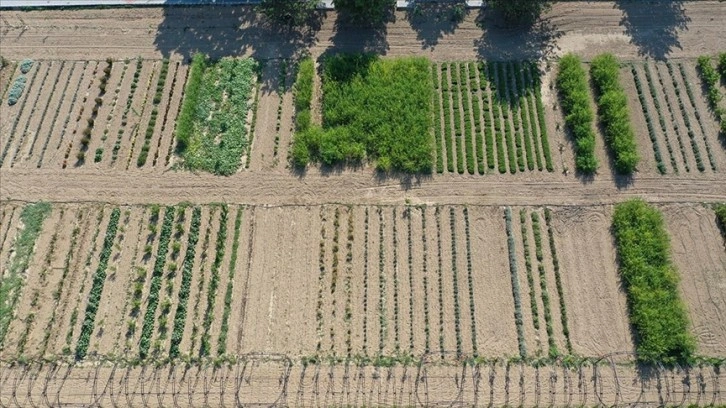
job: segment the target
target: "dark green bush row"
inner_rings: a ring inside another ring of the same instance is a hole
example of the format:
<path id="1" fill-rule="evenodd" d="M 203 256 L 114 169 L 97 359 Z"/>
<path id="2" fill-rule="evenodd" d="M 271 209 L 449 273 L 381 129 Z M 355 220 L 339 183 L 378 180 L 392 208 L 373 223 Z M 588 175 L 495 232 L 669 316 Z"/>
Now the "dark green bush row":
<path id="1" fill-rule="evenodd" d="M 226 342 L 229 325 L 229 319 L 231 312 L 231 307 L 233 292 L 233 287 L 235 274 L 237 267 L 237 260 L 239 248 L 243 208 L 239 206 L 235 220 L 233 243 L 231 256 L 229 264 L 229 270 L 228 281 L 225 293 L 224 304 L 224 308 L 220 333 L 218 339 L 218 345 L 217 352 L 218 356 L 223 356 L 226 351 Z"/>
<path id="2" fill-rule="evenodd" d="M 323 128 L 311 127 L 308 131 L 296 134 L 292 152 L 293 162 L 300 166 L 312 159 L 326 165 L 359 163 L 367 159 L 376 161 L 376 168 L 381 171 L 399 171 L 407 173 L 430 173 L 433 168 L 433 141 L 431 137 L 432 116 L 431 111 L 432 89 L 429 61 L 420 57 L 383 60 L 372 54 L 339 54 L 325 58 L 323 80 Z"/>
<path id="3" fill-rule="evenodd" d="M 99 258 L 99 264 L 93 277 L 91 290 L 90 290 L 84 317 L 76 348 L 76 360 L 82 360 L 86 355 L 94 328 L 96 314 L 98 310 L 100 300 L 106 278 L 106 271 L 116 235 L 121 210 L 117 207 L 112 210 L 103 245 Z"/>
<path id="4" fill-rule="evenodd" d="M 645 96 L 640 77 L 634 65 L 631 65 L 631 69 L 642 110 L 645 118 L 648 131 L 653 147 L 655 160 L 656 162 L 657 168 L 660 174 L 666 174 L 666 169 L 665 165 L 663 162 L 659 144 L 656 135 L 650 111 L 647 105 Z"/>
<path id="5" fill-rule="evenodd" d="M 367 331 L 368 299 L 368 279 L 369 261 L 368 257 L 369 253 L 369 208 L 365 207 L 364 230 L 364 246 L 363 257 L 364 261 L 363 276 L 363 314 L 362 332 L 363 334 L 363 354 L 367 356 L 367 337 L 368 329 Z"/>
<path id="6" fill-rule="evenodd" d="M 209 356 L 211 346 L 210 341 L 210 333 L 213 316 L 214 307 L 219 284 L 220 276 L 219 269 L 225 254 L 225 250 L 227 231 L 228 208 L 226 204 L 222 204 L 219 228 L 216 239 L 215 250 L 215 256 L 211 270 L 211 276 L 207 294 L 207 306 L 204 317 L 203 324 L 203 330 L 200 351 L 200 357 Z"/>
<path id="7" fill-rule="evenodd" d="M 424 342 L 424 349 L 426 353 L 430 352 L 430 319 L 428 299 L 428 267 L 427 256 L 422 256 L 422 268 L 423 276 L 422 280 L 424 292 L 424 296 L 423 300 L 424 304 L 424 333 L 425 337 Z M 426 236 L 426 209 L 424 206 L 421 210 L 421 229 L 424 233 L 421 234 L 422 238 L 422 249 L 424 254 L 426 254 L 428 249 L 428 244 Z"/>
<path id="8" fill-rule="evenodd" d="M 640 200 L 632 200 L 616 205 L 613 217 L 613 228 L 619 260 L 619 269 L 627 292 L 631 322 L 637 334 L 637 352 L 640 360 L 649 363 L 664 363 L 689 362 L 695 349 L 695 340 L 689 332 L 689 323 L 685 306 L 679 296 L 678 286 L 679 276 L 671 260 L 669 238 L 661 212 Z"/>
<path id="9" fill-rule="evenodd" d="M 378 306 L 379 324 L 379 355 L 383 354 L 388 330 L 387 309 L 385 263 L 385 244 L 384 235 L 385 223 L 382 208 L 378 206 L 377 210 L 379 217 L 379 266 L 378 270 L 379 280 L 379 302 Z"/>
<path id="10" fill-rule="evenodd" d="M 512 226 L 512 218 L 511 207 L 505 208 L 505 218 L 508 248 L 510 272 L 515 311 L 514 316 L 518 339 L 519 353 L 521 358 L 526 358 L 527 353 L 526 348 L 526 343 L 524 337 L 524 332 L 519 283 L 516 259 L 516 250 Z"/>
<path id="11" fill-rule="evenodd" d="M 711 109 L 720 123 L 720 129 L 722 137 L 726 137 L 726 109 L 718 105 L 723 97 L 719 89 L 718 83 L 719 79 L 719 75 L 713 67 L 709 56 L 702 56 L 698 58 L 698 71 L 702 81 L 706 84 L 708 92 L 708 97 L 709 105 Z"/>
<path id="12" fill-rule="evenodd" d="M 533 143 L 533 151 L 536 161 L 537 168 L 540 172 L 543 170 L 542 155 L 540 146 L 538 128 L 536 116 L 536 111 L 537 111 L 535 94 L 539 94 L 541 90 L 537 88 L 537 83 L 532 79 L 531 66 L 530 64 L 523 63 L 521 68 L 525 83 L 526 95 L 527 100 L 525 104 L 528 110 L 528 120 L 531 131 L 531 136 Z M 540 131 L 544 133 L 543 137 L 546 136 L 546 127 Z M 549 154 L 548 151 L 543 154 Z"/>
<path id="13" fill-rule="evenodd" d="M 466 64 L 462 63 L 459 66 L 459 76 L 463 108 L 464 130 L 464 143 L 466 154 L 466 167 L 469 174 L 476 174 L 476 168 L 474 152 L 474 145 L 472 131 L 470 100 L 471 100 L 470 79 L 466 73 Z"/>
<path id="14" fill-rule="evenodd" d="M 443 116 L 444 115 L 444 136 L 446 143 L 446 149 L 447 171 L 450 173 L 454 173 L 456 164 L 454 161 L 454 136 L 452 132 L 452 126 L 451 122 L 452 118 L 450 109 L 451 105 L 451 94 L 449 82 L 449 64 L 445 63 L 441 64 L 442 86 Z"/>
<path id="15" fill-rule="evenodd" d="M 14 256 L 7 267 L 0 276 L 0 345 L 4 345 L 4 339 L 10 323 L 14 316 L 14 309 L 19 298 L 26 273 L 35 248 L 35 243 L 41 231 L 43 222 L 51 212 L 51 204 L 42 202 L 25 206 L 20 214 L 20 219 L 24 227 L 16 239 L 13 245 Z"/>
<path id="16" fill-rule="evenodd" d="M 10 88 L 8 95 L 8 105 L 12 106 L 17 103 L 23 92 L 27 81 L 27 77 L 23 75 L 19 75 L 13 82 L 12 86 Z"/>
<path id="17" fill-rule="evenodd" d="M 656 88 L 648 65 L 644 66 L 646 78 L 653 103 L 658 116 L 660 127 L 665 139 L 667 149 L 669 153 L 671 164 L 674 172 L 678 173 L 678 168 L 674 153 L 668 137 L 668 133 L 665 121 L 657 94 Z"/>
<path id="18" fill-rule="evenodd" d="M 193 273 L 193 268 L 196 252 L 196 246 L 198 242 L 201 222 L 201 208 L 196 206 L 193 210 L 190 229 L 186 251 L 181 270 L 182 276 L 182 281 L 178 296 L 178 303 L 175 315 L 170 347 L 170 358 L 174 359 L 179 356 L 179 346 L 182 340 L 186 319 L 187 309 Z"/>
<path id="19" fill-rule="evenodd" d="M 573 54 L 568 54 L 560 59 L 557 80 L 557 84 L 560 95 L 565 116 L 565 120 L 575 140 L 575 161 L 577 170 L 586 174 L 591 174 L 596 172 L 599 165 L 595 153 L 595 134 L 592 129 L 594 115 L 590 107 L 591 94 L 585 71 L 579 58 Z"/>
<path id="20" fill-rule="evenodd" d="M 498 84 L 499 100 L 502 112 L 502 119 L 504 122 L 504 137 L 506 145 L 508 166 L 510 173 L 514 174 L 517 170 L 517 163 L 516 154 L 512 132 L 512 127 L 509 120 L 510 114 L 509 108 L 511 103 L 509 86 L 508 84 L 506 72 L 505 63 L 500 62 L 496 64 L 498 68 Z"/>
<path id="21" fill-rule="evenodd" d="M 548 172 L 553 172 L 554 170 L 552 161 L 547 129 L 545 118 L 544 106 L 541 94 L 541 81 L 540 72 L 536 62 L 530 62 L 528 73 L 530 79 L 531 77 L 533 91 L 535 95 L 536 107 L 538 118 L 542 149 L 545 160 L 545 166 Z"/>
<path id="22" fill-rule="evenodd" d="M 147 299 L 147 307 L 141 332 L 139 348 L 139 355 L 142 360 L 147 357 L 151 343 L 151 337 L 154 327 L 154 320 L 159 301 L 159 294 L 162 284 L 162 279 L 170 240 L 172 232 L 172 226 L 174 214 L 174 207 L 169 206 L 165 208 L 164 217 L 160 233 L 160 238 L 150 284 L 149 295 Z"/>
<path id="23" fill-rule="evenodd" d="M 451 92 L 454 130 L 454 135 L 456 154 L 456 167 L 459 174 L 465 173 L 464 160 L 463 140 L 462 119 L 460 105 L 461 83 L 459 76 L 459 64 L 455 63 L 451 63 L 449 67 L 451 74 L 452 88 Z"/>
<path id="24" fill-rule="evenodd" d="M 207 59 L 205 55 L 197 52 L 193 57 L 185 91 L 185 95 L 181 110 L 177 118 L 176 132 L 177 150 L 182 151 L 186 148 L 192 136 L 194 123 L 194 119 L 197 107 L 200 102 L 201 87 L 207 63 Z"/>
<path id="25" fill-rule="evenodd" d="M 712 170 L 716 172 L 716 166 L 714 157 L 707 138 L 707 133 L 705 129 L 701 115 L 695 103 L 695 99 L 690 82 L 687 75 L 683 63 L 678 64 L 681 77 L 685 86 L 687 95 L 703 136 L 704 143 Z M 672 63 L 668 62 L 669 69 Z"/>
<path id="26" fill-rule="evenodd" d="M 518 74 L 515 63 L 509 62 L 507 65 L 507 82 L 509 89 L 509 106 L 512 111 L 513 119 L 514 140 L 516 148 L 518 170 L 521 172 L 525 171 L 524 140 L 526 136 L 523 132 L 522 126 L 520 125 L 521 119 L 520 104 L 521 98 L 520 94 L 521 90 L 518 85 L 516 78 Z"/>
<path id="27" fill-rule="evenodd" d="M 718 70 L 720 74 L 722 81 L 726 81 L 726 53 L 720 53 L 718 57 Z"/>
<path id="28" fill-rule="evenodd" d="M 163 96 L 163 92 L 168 72 L 169 63 L 169 59 L 164 59 L 157 82 L 155 94 L 152 101 L 153 106 L 150 114 L 150 118 L 146 129 L 144 143 L 142 146 L 141 151 L 137 159 L 137 167 L 142 167 L 146 162 L 149 150 L 150 150 L 150 144 L 154 131 L 158 114 L 158 106 L 160 103 Z"/>
<path id="29" fill-rule="evenodd" d="M 436 150 L 436 169 L 437 173 L 443 173 L 444 169 L 443 159 L 444 161 L 443 152 L 442 134 L 441 127 L 442 126 L 441 119 L 442 111 L 440 97 L 440 84 L 439 73 L 437 65 L 434 63 L 432 66 L 432 70 L 433 86 L 434 90 L 433 94 L 434 114 L 434 134 Z"/>
<path id="30" fill-rule="evenodd" d="M 438 283 L 438 292 L 439 314 L 439 349 L 443 357 L 443 353 L 445 352 L 444 335 L 445 331 L 444 318 L 444 298 L 443 287 L 444 283 L 443 279 L 442 248 L 440 211 L 440 207 L 436 206 L 435 210 L 436 228 L 437 238 L 436 236 L 438 261 L 437 263 Z"/>
<path id="31" fill-rule="evenodd" d="M 400 353 L 400 338 L 399 334 L 400 328 L 400 321 L 399 316 L 400 310 L 399 295 L 398 262 L 398 253 L 397 210 L 394 206 L 392 217 L 393 230 L 392 234 L 393 244 L 393 254 L 392 258 L 393 268 L 393 277 L 394 329 L 394 350 L 396 353 Z M 337 246 L 337 225 L 336 228 L 336 233 L 334 239 L 335 246 L 334 249 L 334 263 L 337 263 L 337 252 L 335 249 Z M 335 297 L 332 301 L 333 311 L 333 319 L 335 316 Z M 336 207 L 336 224 L 337 224 L 338 210 Z M 335 275 L 333 277 L 335 280 Z"/>
<path id="32" fill-rule="evenodd" d="M 482 114 L 487 115 L 487 112 L 482 111 L 479 93 L 481 87 L 478 83 L 479 74 L 476 69 L 477 64 L 473 62 L 468 63 L 470 89 L 472 102 L 472 109 L 474 125 L 473 130 L 475 134 L 477 162 L 478 173 L 481 175 L 485 174 L 486 168 L 485 160 L 484 131 L 481 118 Z"/>
<path id="33" fill-rule="evenodd" d="M 634 133 L 631 126 L 626 95 L 619 82 L 619 64 L 616 58 L 611 54 L 603 54 L 593 59 L 591 66 L 591 76 L 596 89 L 600 120 L 605 130 L 605 140 L 614 155 L 614 164 L 617 171 L 623 174 L 632 174 L 635 170 L 640 159 Z"/>

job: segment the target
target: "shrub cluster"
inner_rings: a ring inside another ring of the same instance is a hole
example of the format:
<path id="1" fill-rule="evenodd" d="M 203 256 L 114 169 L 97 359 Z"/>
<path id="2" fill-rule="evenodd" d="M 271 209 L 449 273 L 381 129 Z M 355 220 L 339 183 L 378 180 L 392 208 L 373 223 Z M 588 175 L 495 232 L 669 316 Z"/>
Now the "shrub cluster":
<path id="1" fill-rule="evenodd" d="M 104 240 L 103 246 L 99 258 L 99 263 L 96 271 L 93 277 L 92 286 L 89 295 L 85 312 L 85 316 L 82 325 L 76 348 L 76 360 L 82 360 L 86 355 L 87 351 L 95 323 L 95 317 L 99 307 L 99 303 L 106 277 L 106 271 L 116 235 L 121 210 L 117 207 L 112 211 Z"/>
<path id="2" fill-rule="evenodd" d="M 152 272 L 149 294 L 147 301 L 147 307 L 142 328 L 139 347 L 139 356 L 141 360 L 145 359 L 148 355 L 151 343 L 151 337 L 154 327 L 154 320 L 159 301 L 159 292 L 161 288 L 163 273 L 172 232 L 172 226 L 174 214 L 174 207 L 166 207 L 163 221 L 160 233 L 160 239 L 156 258 Z"/>
<path id="3" fill-rule="evenodd" d="M 592 60 L 590 72 L 598 94 L 598 103 L 600 119 L 605 129 L 605 139 L 614 155 L 614 163 L 617 171 L 624 174 L 630 174 L 634 172 L 640 159 L 634 133 L 631 126 L 625 92 L 619 82 L 619 64 L 616 58 L 611 54 L 603 54 Z"/>
<path id="4" fill-rule="evenodd" d="M 21 73 L 23 74 L 27 74 L 32 68 L 34 61 L 31 59 L 25 59 L 20 63 L 19 68 Z"/>
<path id="5" fill-rule="evenodd" d="M 709 106 L 717 118 L 720 122 L 720 130 L 723 137 L 726 137 L 726 109 L 718 105 L 723 97 L 719 89 L 719 75 L 713 67 L 709 56 L 702 56 L 698 58 L 698 71 L 701 78 L 707 85 Z M 719 69 L 721 69 L 721 65 L 719 65 Z"/>
<path id="6" fill-rule="evenodd" d="M 595 134 L 592 128 L 594 116 L 590 106 L 590 88 L 586 77 L 586 73 L 579 58 L 573 54 L 568 54 L 560 59 L 557 83 L 565 115 L 565 120 L 575 140 L 575 159 L 577 171 L 587 174 L 595 173 L 598 167 L 598 163 L 595 153 Z"/>
<path id="7" fill-rule="evenodd" d="M 296 133 L 292 153 L 293 164 L 304 166 L 309 160 L 318 161 L 325 165 L 359 163 L 366 159 L 376 160 L 377 168 L 382 171 L 400 171 L 408 173 L 430 173 L 433 168 L 433 142 L 430 132 L 431 127 L 432 89 L 429 62 L 423 58 L 407 58 L 384 60 L 369 54 L 341 54 L 325 58 L 323 65 L 323 109 L 324 119 L 323 128 L 312 126 L 306 131 Z"/>
<path id="8" fill-rule="evenodd" d="M 613 228 L 619 260 L 619 270 L 624 282 L 628 297 L 631 321 L 637 333 L 637 350 L 640 360 L 650 363 L 666 363 L 689 362 L 695 349 L 695 342 L 689 331 L 689 323 L 685 306 L 679 296 L 678 285 L 679 277 L 670 257 L 670 243 L 661 212 L 640 200 L 635 199 L 616 205 L 613 217 Z"/>
<path id="9" fill-rule="evenodd" d="M 26 76 L 20 74 L 14 81 L 8 93 L 8 105 L 12 106 L 16 104 L 20 97 L 21 97 L 25 87 L 27 80 Z"/>

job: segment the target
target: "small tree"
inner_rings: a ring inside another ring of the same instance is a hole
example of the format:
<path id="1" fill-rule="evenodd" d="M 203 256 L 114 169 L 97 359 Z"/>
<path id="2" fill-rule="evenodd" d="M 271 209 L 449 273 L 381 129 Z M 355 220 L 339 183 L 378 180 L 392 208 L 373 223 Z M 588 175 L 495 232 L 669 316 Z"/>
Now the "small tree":
<path id="1" fill-rule="evenodd" d="M 496 10 L 500 11 L 504 16 L 507 21 L 513 23 L 530 24 L 536 21 L 544 11 L 546 11 L 551 6 L 552 0 L 490 0 L 489 4 Z"/>
<path id="2" fill-rule="evenodd" d="M 385 22 L 390 13 L 395 8 L 396 0 L 333 0 L 336 10 L 344 14 L 353 21 L 361 23 L 365 23 L 375 25 Z"/>
<path id="3" fill-rule="evenodd" d="M 297 26 L 303 26 L 309 21 L 318 3 L 318 0 L 262 0 L 257 9 L 273 22 L 286 25 Z"/>

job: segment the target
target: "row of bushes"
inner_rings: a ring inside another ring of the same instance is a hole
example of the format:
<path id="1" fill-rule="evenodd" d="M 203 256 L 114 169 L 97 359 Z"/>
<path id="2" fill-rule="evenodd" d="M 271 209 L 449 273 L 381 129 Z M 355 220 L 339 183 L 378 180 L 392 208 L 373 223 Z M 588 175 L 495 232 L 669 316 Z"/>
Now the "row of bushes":
<path id="1" fill-rule="evenodd" d="M 152 273 L 146 312 L 144 318 L 139 346 L 139 356 L 141 360 L 145 359 L 148 355 L 151 343 L 151 337 L 154 327 L 154 320 L 159 301 L 159 294 L 162 284 L 163 273 L 172 232 L 172 226 L 174 215 L 174 207 L 169 206 L 165 209 L 163 222 L 161 227 L 159 243 L 156 257 Z"/>
<path id="2" fill-rule="evenodd" d="M 185 256 L 181 267 L 182 279 L 181 286 L 178 295 L 178 303 L 174 318 L 174 323 L 171 337 L 170 348 L 170 358 L 174 359 L 179 356 L 179 346 L 182 340 L 186 319 L 187 309 L 193 273 L 193 268 L 196 252 L 196 246 L 198 242 L 201 222 L 201 208 L 196 206 L 193 210 L 190 229 Z"/>
<path id="3" fill-rule="evenodd" d="M 441 83 L 444 121 L 444 136 L 446 143 L 447 172 L 454 173 L 456 170 L 456 164 L 454 161 L 454 141 L 453 137 L 450 111 L 451 105 L 451 92 L 449 84 L 449 64 L 445 63 L 441 65 L 441 71 L 442 81 Z"/>
<path id="4" fill-rule="evenodd" d="M 441 119 L 442 111 L 441 104 L 439 70 L 437 64 L 433 63 L 432 66 L 433 93 L 434 131 L 434 135 L 436 151 L 436 171 L 441 174 L 444 170 L 443 153 L 442 131 L 441 129 L 442 123 Z"/>
<path id="5" fill-rule="evenodd" d="M 106 277 L 106 271 L 116 235 L 121 210 L 117 207 L 112 210 L 103 245 L 99 258 L 99 263 L 96 271 L 93 277 L 91 289 L 89 295 L 85 312 L 85 316 L 81 327 L 81 331 L 77 342 L 76 353 L 76 359 L 81 360 L 85 357 L 89 346 L 90 340 L 94 327 L 96 314 L 98 310 L 99 303 Z"/>
<path id="6" fill-rule="evenodd" d="M 615 169 L 621 174 L 633 174 L 640 159 L 637 149 L 634 132 L 631 126 L 626 95 L 619 81 L 619 62 L 612 54 L 602 54 L 591 61 L 591 76 L 596 89 L 600 120 L 605 130 L 605 140 L 613 153 Z"/>
<path id="7" fill-rule="evenodd" d="M 630 320 L 637 334 L 637 351 L 640 360 L 650 363 L 672 363 L 689 361 L 695 349 L 695 342 L 689 331 L 689 323 L 685 306 L 679 296 L 678 286 L 679 276 L 671 260 L 669 239 L 661 212 L 640 200 L 630 200 L 616 206 L 613 217 L 613 227 L 619 262 L 619 272 L 623 279 L 628 297 Z"/>
<path id="8" fill-rule="evenodd" d="M 2 345 L 10 323 L 14 315 L 15 306 L 20 296 L 24 277 L 35 249 L 35 243 L 41 231 L 42 225 L 45 219 L 51 212 L 51 204 L 42 202 L 25 206 L 20 215 L 20 219 L 24 227 L 15 241 L 13 248 L 14 255 L 7 268 L 0 276 L 0 346 Z"/>
<path id="9" fill-rule="evenodd" d="M 585 71 L 579 58 L 573 54 L 568 54 L 560 59 L 557 83 L 565 115 L 565 120 L 575 140 L 575 156 L 576 169 L 585 174 L 591 174 L 596 172 L 599 165 L 595 153 L 595 134 L 592 127 L 594 115 L 590 107 L 591 94 Z"/>
<path id="10" fill-rule="evenodd" d="M 713 68 L 710 56 L 702 56 L 698 58 L 698 70 L 702 80 L 707 84 L 709 106 L 714 113 L 718 121 L 720 121 L 720 130 L 723 137 L 726 137 L 726 109 L 722 108 L 719 104 L 723 97 L 719 89 L 719 73 Z M 719 69 L 721 69 L 721 64 L 719 64 Z"/>

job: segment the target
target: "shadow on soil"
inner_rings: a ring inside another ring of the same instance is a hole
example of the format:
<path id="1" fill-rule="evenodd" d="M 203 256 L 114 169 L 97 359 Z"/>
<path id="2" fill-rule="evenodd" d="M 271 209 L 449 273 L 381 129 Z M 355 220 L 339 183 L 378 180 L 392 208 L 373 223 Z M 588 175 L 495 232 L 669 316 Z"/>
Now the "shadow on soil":
<path id="1" fill-rule="evenodd" d="M 406 11 L 406 19 L 417 34 L 417 38 L 420 42 L 423 49 L 434 49 L 440 40 L 446 35 L 453 34 L 463 20 L 471 12 L 466 7 L 465 0 L 453 0 L 435 3 L 416 1 L 412 7 Z"/>
<path id="2" fill-rule="evenodd" d="M 665 60 L 673 48 L 682 48 L 678 39 L 679 31 L 686 30 L 691 19 L 685 13 L 684 0 L 669 0 L 651 1 L 644 5 L 642 1 L 630 0 L 621 0 L 616 3 L 616 7 L 623 11 L 623 17 L 620 24 L 625 27 L 627 34 L 632 38 L 631 42 L 639 48 L 640 55 L 658 60 Z"/>
<path id="3" fill-rule="evenodd" d="M 475 45 L 479 58 L 486 60 L 533 60 L 537 61 L 555 56 L 558 49 L 556 42 L 564 33 L 545 18 L 531 25 L 514 26 L 506 23 L 500 13 L 486 9 L 481 9 L 477 18 L 477 23 L 483 30 L 482 37 L 475 41 Z"/>
<path id="4" fill-rule="evenodd" d="M 324 53 L 324 55 L 342 52 L 356 52 L 371 53 L 385 55 L 389 49 L 389 45 L 387 39 L 387 29 L 386 24 L 389 22 L 395 22 L 395 15 L 392 11 L 379 23 L 373 25 L 360 23 L 353 18 L 344 14 L 339 14 L 335 16 L 334 33 L 330 40 L 332 44 Z"/>
<path id="5" fill-rule="evenodd" d="M 316 35 L 326 14 L 322 12 L 313 15 L 307 27 L 298 29 L 274 23 L 266 20 L 258 14 L 253 6 L 170 6 L 164 8 L 164 18 L 157 28 L 156 47 L 166 58 L 176 54 L 188 60 L 196 53 L 202 52 L 213 58 L 245 55 L 260 59 L 283 58 L 293 58 L 314 44 Z"/>

